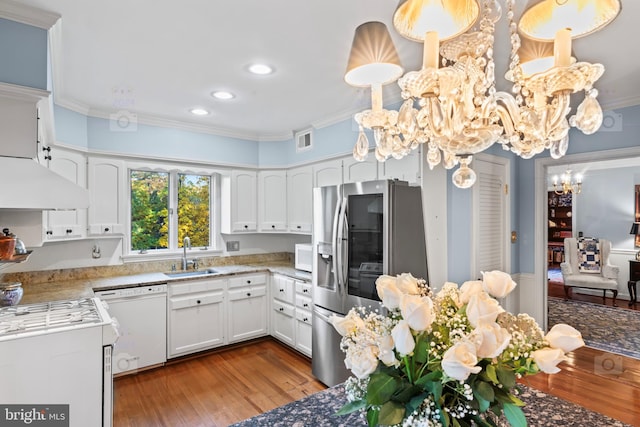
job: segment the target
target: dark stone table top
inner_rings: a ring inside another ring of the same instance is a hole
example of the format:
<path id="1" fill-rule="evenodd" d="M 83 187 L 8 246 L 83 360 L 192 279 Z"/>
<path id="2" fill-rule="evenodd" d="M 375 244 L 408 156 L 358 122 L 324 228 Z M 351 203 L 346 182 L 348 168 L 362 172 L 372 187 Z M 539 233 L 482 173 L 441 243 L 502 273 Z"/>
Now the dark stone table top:
<path id="1" fill-rule="evenodd" d="M 317 393 L 233 425 L 235 427 L 259 427 L 266 426 L 273 427 L 277 426 L 298 427 L 348 427 L 367 426 L 366 420 L 358 412 L 343 416 L 336 416 L 335 412 L 346 402 L 343 386 L 339 385 Z M 530 426 L 535 427 L 562 426 L 583 427 L 587 426 L 602 427 L 624 427 L 628 425 L 598 413 L 586 409 L 578 405 L 521 385 L 522 392 L 519 396 L 526 404 L 523 410 Z M 500 425 L 509 426 L 506 421 Z"/>

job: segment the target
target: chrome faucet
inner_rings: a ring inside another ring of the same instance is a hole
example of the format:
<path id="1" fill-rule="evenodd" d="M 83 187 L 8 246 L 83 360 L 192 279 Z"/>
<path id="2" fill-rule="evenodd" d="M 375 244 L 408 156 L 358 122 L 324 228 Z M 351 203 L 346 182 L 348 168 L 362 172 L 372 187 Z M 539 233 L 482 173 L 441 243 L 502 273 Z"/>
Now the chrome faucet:
<path id="1" fill-rule="evenodd" d="M 191 248 L 191 241 L 189 237 L 185 236 L 183 240 L 183 249 L 182 268 L 183 270 L 187 270 L 188 265 L 193 263 L 193 261 L 188 261 L 187 258 L 187 246 L 190 250 Z"/>

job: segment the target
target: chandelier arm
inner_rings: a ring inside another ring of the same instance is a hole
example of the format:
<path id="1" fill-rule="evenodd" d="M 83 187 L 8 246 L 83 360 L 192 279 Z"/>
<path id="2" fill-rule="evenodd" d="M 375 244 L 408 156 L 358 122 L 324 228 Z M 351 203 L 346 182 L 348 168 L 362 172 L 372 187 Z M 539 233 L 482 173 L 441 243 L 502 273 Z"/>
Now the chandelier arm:
<path id="1" fill-rule="evenodd" d="M 437 126 L 434 120 L 434 115 L 438 114 L 441 124 L 443 120 L 442 116 L 443 116 L 441 107 L 440 103 L 436 97 L 429 97 L 426 104 L 424 108 L 428 108 L 429 112 L 426 117 L 427 117 L 428 124 L 433 136 L 439 138 L 443 136 L 442 130 L 444 130 L 439 126 Z"/>
<path id="2" fill-rule="evenodd" d="M 570 104 L 570 91 L 561 91 L 557 96 L 557 105 L 553 113 L 553 115 L 549 121 L 551 129 L 555 129 L 565 119 L 566 115 L 566 111 Z"/>

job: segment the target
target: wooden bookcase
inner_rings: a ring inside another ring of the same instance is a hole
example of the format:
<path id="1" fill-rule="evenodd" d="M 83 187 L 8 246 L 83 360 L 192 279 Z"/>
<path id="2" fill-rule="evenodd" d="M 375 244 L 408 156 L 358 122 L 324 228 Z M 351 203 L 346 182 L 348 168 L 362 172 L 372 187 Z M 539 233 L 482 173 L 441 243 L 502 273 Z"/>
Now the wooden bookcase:
<path id="1" fill-rule="evenodd" d="M 564 238 L 573 237 L 572 222 L 572 194 L 559 195 L 552 191 L 548 191 L 548 267 L 559 268 L 560 263 L 564 261 Z"/>

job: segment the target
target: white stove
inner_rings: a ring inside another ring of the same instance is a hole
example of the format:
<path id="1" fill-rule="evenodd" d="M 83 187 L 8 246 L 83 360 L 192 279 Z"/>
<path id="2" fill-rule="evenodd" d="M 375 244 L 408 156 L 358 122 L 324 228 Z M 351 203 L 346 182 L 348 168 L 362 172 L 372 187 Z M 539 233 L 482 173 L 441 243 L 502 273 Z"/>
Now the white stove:
<path id="1" fill-rule="evenodd" d="M 0 370 L 3 374 L 3 382 L 12 387 L 0 387 L 0 405 L 25 405 L 25 412 L 33 405 L 69 405 L 69 427 L 99 426 L 108 427 L 112 426 L 112 410 L 113 388 L 111 359 L 114 344 L 118 337 L 117 324 L 110 316 L 103 302 L 97 298 L 84 299 L 12 306 L 0 308 Z M 4 421 L 0 412 L 0 426 Z"/>

